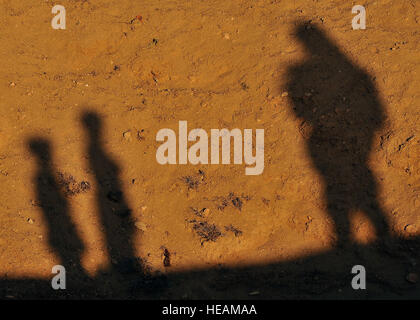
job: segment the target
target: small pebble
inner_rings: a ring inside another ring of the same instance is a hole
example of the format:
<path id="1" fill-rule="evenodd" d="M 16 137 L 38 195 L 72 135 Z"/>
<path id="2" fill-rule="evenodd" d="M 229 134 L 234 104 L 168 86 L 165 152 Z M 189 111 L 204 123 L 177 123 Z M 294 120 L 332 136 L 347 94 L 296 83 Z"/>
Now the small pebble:
<path id="1" fill-rule="evenodd" d="M 206 217 L 207 216 L 209 215 L 210 211 L 210 209 L 208 208 L 204 208 L 206 209 L 202 210 L 202 215 Z"/>
<path id="2" fill-rule="evenodd" d="M 287 97 L 288 96 L 288 92 L 283 92 L 281 96 L 283 97 Z"/>
<path id="3" fill-rule="evenodd" d="M 163 263 L 164 267 L 170 267 L 171 265 L 170 257 L 171 255 L 169 251 L 167 250 L 169 249 L 164 248 L 164 259 Z"/>
<path id="4" fill-rule="evenodd" d="M 135 224 L 135 225 L 137 228 L 138 229 L 144 232 L 145 231 L 147 230 L 147 225 L 144 223 L 140 221 L 137 221 Z"/>
<path id="5" fill-rule="evenodd" d="M 129 131 L 127 131 L 123 133 L 123 137 L 127 140 L 131 140 L 131 132 Z"/>
<path id="6" fill-rule="evenodd" d="M 29 224 L 33 224 L 34 222 L 34 220 L 30 218 L 28 218 L 27 221 Z"/>
<path id="7" fill-rule="evenodd" d="M 404 229 L 407 233 L 412 234 L 416 233 L 416 229 L 415 225 L 411 224 L 409 224 L 405 226 Z"/>

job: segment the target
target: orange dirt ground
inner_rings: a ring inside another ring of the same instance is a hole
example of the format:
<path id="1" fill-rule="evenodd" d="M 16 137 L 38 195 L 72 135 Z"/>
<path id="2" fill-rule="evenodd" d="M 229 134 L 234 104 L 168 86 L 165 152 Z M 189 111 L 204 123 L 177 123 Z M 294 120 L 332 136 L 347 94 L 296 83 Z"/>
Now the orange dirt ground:
<path id="1" fill-rule="evenodd" d="M 69 298 L 87 297 L 208 298 L 377 298 L 386 297 L 419 298 L 420 172 L 420 28 L 420 2 L 415 0 L 347 1 L 336 0 L 146 1 L 115 0 L 103 1 L 61 1 L 67 12 L 67 30 L 53 30 L 51 25 L 53 1 L 15 1 L 2 2 L 0 29 L 2 67 L 0 81 L 0 298 L 40 297 Z M 164 127 L 177 130 L 180 119 L 188 121 L 188 129 L 265 129 L 265 170 L 260 176 L 245 176 L 244 165 L 159 165 L 156 160 L 156 132 Z M 68 269 L 68 290 L 56 292 L 50 288 L 51 267 L 63 263 Z M 351 290 L 352 265 L 366 265 L 368 290 Z M 352 8 L 356 3 L 367 7 L 367 30 L 351 30 Z M 381 220 L 387 221 L 389 234 L 379 233 Z"/>

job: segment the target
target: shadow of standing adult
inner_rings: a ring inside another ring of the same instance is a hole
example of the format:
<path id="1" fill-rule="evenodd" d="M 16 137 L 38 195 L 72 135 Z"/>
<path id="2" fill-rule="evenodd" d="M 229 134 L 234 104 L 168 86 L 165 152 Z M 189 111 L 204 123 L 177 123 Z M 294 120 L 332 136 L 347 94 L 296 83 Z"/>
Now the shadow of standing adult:
<path id="1" fill-rule="evenodd" d="M 380 129 L 385 118 L 385 112 L 369 74 L 353 63 L 327 36 L 317 25 L 300 24 L 296 28 L 296 36 L 303 45 L 307 54 L 307 59 L 300 63 L 289 68 L 287 86 L 295 115 L 302 120 L 300 130 L 307 142 L 307 148 L 313 163 L 323 182 L 328 214 L 332 217 L 338 239 L 337 246 L 343 246 L 350 242 L 350 227 L 349 216 L 353 211 L 360 210 L 367 215 L 375 227 L 378 238 L 384 241 L 389 237 L 389 229 L 385 214 L 377 199 L 378 187 L 372 172 L 369 167 L 369 158 L 375 133 Z"/>

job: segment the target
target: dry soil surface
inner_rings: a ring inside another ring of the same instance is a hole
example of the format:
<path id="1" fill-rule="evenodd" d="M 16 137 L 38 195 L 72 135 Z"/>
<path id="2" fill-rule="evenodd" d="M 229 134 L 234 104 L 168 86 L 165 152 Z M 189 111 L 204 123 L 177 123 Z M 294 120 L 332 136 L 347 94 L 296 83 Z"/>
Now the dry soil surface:
<path id="1" fill-rule="evenodd" d="M 66 30 L 54 30 L 51 25 L 53 1 L 2 1 L 0 25 L 1 50 L 0 95 L 0 298 L 41 297 L 89 297 L 218 298 L 333 297 L 337 298 L 418 297 L 419 252 L 416 239 L 420 231 L 420 46 L 420 2 L 415 0 L 347 1 L 278 0 L 202 1 L 61 0 L 66 9 Z M 265 129 L 265 167 L 262 175 L 245 175 L 245 165 L 159 165 L 156 160 L 156 132 L 169 127 L 177 133 L 180 120 L 187 120 L 189 129 Z M 68 291 L 58 293 L 49 287 L 52 265 L 65 264 L 69 274 Z M 368 265 L 368 289 L 362 293 L 350 289 L 352 265 Z M 352 6 L 363 3 L 367 12 L 367 30 L 352 30 Z"/>

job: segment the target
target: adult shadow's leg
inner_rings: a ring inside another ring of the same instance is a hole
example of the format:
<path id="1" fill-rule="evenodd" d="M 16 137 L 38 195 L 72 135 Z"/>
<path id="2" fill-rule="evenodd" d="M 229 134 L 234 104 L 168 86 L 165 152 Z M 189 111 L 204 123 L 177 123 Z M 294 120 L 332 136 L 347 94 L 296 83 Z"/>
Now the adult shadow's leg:
<path id="1" fill-rule="evenodd" d="M 390 245 L 391 239 L 391 231 L 387 221 L 384 217 L 385 213 L 380 204 L 377 197 L 377 184 L 373 175 L 370 170 L 366 168 L 367 169 L 363 174 L 363 182 L 366 186 L 364 190 L 367 192 L 364 195 L 364 201 L 359 202 L 359 207 L 370 219 L 376 227 L 377 235 L 380 239 L 388 245 Z M 362 195 L 359 196 L 362 197 Z"/>

